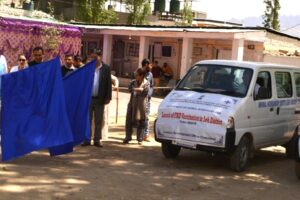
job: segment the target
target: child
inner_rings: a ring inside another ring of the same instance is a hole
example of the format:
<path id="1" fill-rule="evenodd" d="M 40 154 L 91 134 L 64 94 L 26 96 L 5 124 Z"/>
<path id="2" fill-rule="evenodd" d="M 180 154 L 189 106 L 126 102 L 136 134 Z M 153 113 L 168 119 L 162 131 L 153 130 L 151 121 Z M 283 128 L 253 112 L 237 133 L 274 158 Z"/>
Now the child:
<path id="1" fill-rule="evenodd" d="M 143 138 L 143 132 L 145 127 L 145 123 L 147 118 L 146 108 L 148 101 L 148 92 L 150 88 L 150 86 L 149 82 L 145 79 L 146 73 L 144 69 L 140 68 L 138 68 L 135 73 L 135 79 L 131 82 L 129 86 L 129 90 L 131 94 L 129 103 L 128 103 L 126 119 L 126 136 L 124 140 L 123 141 L 124 144 L 128 144 L 129 142 L 132 138 L 133 127 L 136 126 L 137 130 L 137 138 L 138 144 L 142 144 Z"/>

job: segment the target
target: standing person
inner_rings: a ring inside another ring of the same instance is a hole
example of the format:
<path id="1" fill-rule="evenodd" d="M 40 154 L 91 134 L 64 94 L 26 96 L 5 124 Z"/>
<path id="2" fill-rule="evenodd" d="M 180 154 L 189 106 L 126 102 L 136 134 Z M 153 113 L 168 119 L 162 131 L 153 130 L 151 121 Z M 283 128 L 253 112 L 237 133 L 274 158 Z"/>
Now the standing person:
<path id="1" fill-rule="evenodd" d="M 8 71 L 8 68 L 6 59 L 4 55 L 0 54 L 0 78 L 4 73 L 5 75 Z M 0 79 L 0 105 L 1 103 L 1 77 Z"/>
<path id="2" fill-rule="evenodd" d="M 142 67 L 146 72 L 146 79 L 149 83 L 150 88 L 149 89 L 148 93 L 147 110 L 147 115 L 145 127 L 144 134 L 144 141 L 150 142 L 149 133 L 149 117 L 151 105 L 151 99 L 153 92 L 153 84 L 154 86 L 153 76 L 151 72 L 152 64 L 151 65 L 150 60 L 145 58 L 142 62 Z"/>
<path id="3" fill-rule="evenodd" d="M 76 55 L 75 57 L 74 55 L 73 61 L 73 65 L 75 68 L 79 68 L 83 66 L 84 66 L 84 64 L 82 60 L 82 57 L 78 55 Z"/>
<path id="4" fill-rule="evenodd" d="M 26 68 L 27 68 L 27 60 L 24 54 L 20 54 L 18 57 L 18 65 L 15 66 L 10 69 L 10 73 L 12 72 L 16 72 L 20 70 L 22 70 Z"/>
<path id="5" fill-rule="evenodd" d="M 0 53 L 0 113 L 1 111 L 1 84 L 2 86 L 1 81 L 1 76 L 6 73 L 8 72 L 7 62 L 5 56 Z M 0 145 L 1 143 L 1 128 L 0 130 Z"/>
<path id="6" fill-rule="evenodd" d="M 8 68 L 6 59 L 4 55 L 0 53 L 0 75 L 4 74 L 8 72 Z"/>
<path id="7" fill-rule="evenodd" d="M 40 46 L 38 46 L 34 48 L 32 53 L 33 55 L 33 60 L 27 64 L 30 66 L 31 66 L 39 64 L 43 62 L 44 51 L 42 47 Z"/>
<path id="8" fill-rule="evenodd" d="M 64 64 L 61 68 L 62 76 L 64 77 L 76 69 L 73 65 L 73 56 L 71 55 L 65 55 L 65 66 Z"/>
<path id="9" fill-rule="evenodd" d="M 94 132 L 94 136 L 93 140 L 94 142 L 94 146 L 99 147 L 103 147 L 100 141 L 102 138 L 102 126 L 104 114 L 104 109 L 105 105 L 110 103 L 112 96 L 112 84 L 110 67 L 102 62 L 102 51 L 100 50 L 94 50 L 91 56 L 94 59 L 96 59 L 96 68 L 95 72 L 93 89 L 92 96 L 93 94 L 92 99 L 90 107 L 90 115 L 91 133 L 92 131 L 92 120 L 94 115 L 94 123 L 95 127 Z M 82 145 L 82 146 L 86 146 L 90 145 L 90 141 L 85 141 Z"/>
<path id="10" fill-rule="evenodd" d="M 153 75 L 154 82 L 154 86 L 157 87 L 160 85 L 160 76 L 161 78 L 162 71 L 159 65 L 158 66 L 158 62 L 156 59 L 153 63 L 151 71 Z"/>
<path id="11" fill-rule="evenodd" d="M 131 94 L 130 96 L 130 100 L 128 104 L 126 118 L 126 136 L 124 140 L 123 141 L 124 144 L 128 144 L 132 139 L 133 126 L 137 126 L 137 138 L 138 144 L 142 144 L 144 134 L 143 133 L 143 129 L 145 128 L 147 117 L 148 94 L 148 93 L 150 89 L 150 85 L 148 81 L 146 79 L 146 71 L 139 67 L 135 73 L 135 79 L 131 82 L 129 86 L 129 90 Z"/>
<path id="12" fill-rule="evenodd" d="M 109 115 L 110 111 L 109 106 L 111 104 L 106 104 L 104 110 L 104 116 L 102 125 L 101 129 L 102 127 L 102 139 L 107 139 L 108 137 L 109 121 Z M 111 75 L 112 83 L 112 91 L 118 90 L 117 89 L 119 86 L 119 81 L 117 77 L 113 75 Z"/>

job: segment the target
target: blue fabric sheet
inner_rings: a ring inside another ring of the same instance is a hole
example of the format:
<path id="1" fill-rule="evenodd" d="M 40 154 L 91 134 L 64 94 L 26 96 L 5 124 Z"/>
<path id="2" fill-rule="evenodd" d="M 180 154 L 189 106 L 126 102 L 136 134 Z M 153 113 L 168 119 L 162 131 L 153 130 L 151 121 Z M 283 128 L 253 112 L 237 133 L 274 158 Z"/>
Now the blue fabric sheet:
<path id="1" fill-rule="evenodd" d="M 73 142 L 73 136 L 69 121 L 69 117 L 67 113 L 62 79 L 61 75 L 60 62 L 59 58 L 51 60 L 15 73 L 7 74 L 2 76 L 2 118 L 1 122 L 2 128 L 2 160 L 5 161 L 22 156 L 30 152 Z"/>
<path id="2" fill-rule="evenodd" d="M 79 144 L 84 141 L 90 141 L 90 132 L 89 111 L 89 107 L 91 99 L 93 84 L 96 62 L 94 61 L 87 64 L 81 68 L 71 73 L 63 78 L 65 96 L 67 111 L 69 118 L 69 120 L 72 130 L 74 141 L 70 143 L 63 145 L 51 148 L 49 148 L 50 154 L 52 156 L 68 153 L 73 151 L 73 147 Z"/>

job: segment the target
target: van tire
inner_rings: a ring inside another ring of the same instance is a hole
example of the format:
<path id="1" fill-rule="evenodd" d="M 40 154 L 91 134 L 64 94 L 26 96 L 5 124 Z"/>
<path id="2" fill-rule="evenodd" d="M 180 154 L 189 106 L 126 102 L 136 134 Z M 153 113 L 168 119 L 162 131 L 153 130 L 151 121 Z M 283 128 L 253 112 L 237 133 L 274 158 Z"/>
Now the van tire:
<path id="1" fill-rule="evenodd" d="M 298 179 L 300 180 L 300 162 L 295 162 L 295 172 Z"/>
<path id="2" fill-rule="evenodd" d="M 161 146 L 162 152 L 165 157 L 168 158 L 174 159 L 175 158 L 179 155 L 181 148 L 180 146 L 176 146 L 170 143 L 167 143 L 163 142 Z"/>
<path id="3" fill-rule="evenodd" d="M 251 151 L 251 141 L 248 136 L 243 136 L 240 141 L 238 145 L 230 157 L 230 167 L 233 171 L 240 172 L 244 171 L 246 169 L 249 159 Z"/>
<path id="4" fill-rule="evenodd" d="M 294 159 L 296 155 L 297 149 L 297 143 L 298 139 L 297 135 L 298 131 L 298 128 L 296 128 L 296 129 L 293 136 L 289 142 L 284 145 L 285 149 L 286 149 L 286 153 L 285 153 L 287 157 L 287 158 Z"/>

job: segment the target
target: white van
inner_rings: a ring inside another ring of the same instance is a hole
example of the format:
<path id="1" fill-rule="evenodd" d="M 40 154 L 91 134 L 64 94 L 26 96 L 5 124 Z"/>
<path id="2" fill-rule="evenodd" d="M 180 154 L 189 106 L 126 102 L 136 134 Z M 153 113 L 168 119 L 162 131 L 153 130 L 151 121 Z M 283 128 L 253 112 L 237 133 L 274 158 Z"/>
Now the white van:
<path id="1" fill-rule="evenodd" d="M 300 122 L 300 68 L 273 64 L 218 60 L 209 60 L 196 63 L 187 73 L 184 77 L 162 102 L 159 107 L 157 119 L 155 123 L 155 140 L 162 143 L 162 151 L 166 158 L 175 158 L 179 154 L 181 147 L 211 152 L 223 152 L 230 156 L 230 167 L 236 171 L 242 171 L 246 168 L 248 161 L 255 149 L 276 145 L 283 145 L 286 149 L 286 153 L 289 157 L 293 157 L 295 153 L 298 126 Z"/>

